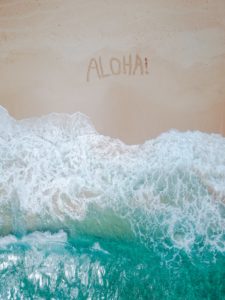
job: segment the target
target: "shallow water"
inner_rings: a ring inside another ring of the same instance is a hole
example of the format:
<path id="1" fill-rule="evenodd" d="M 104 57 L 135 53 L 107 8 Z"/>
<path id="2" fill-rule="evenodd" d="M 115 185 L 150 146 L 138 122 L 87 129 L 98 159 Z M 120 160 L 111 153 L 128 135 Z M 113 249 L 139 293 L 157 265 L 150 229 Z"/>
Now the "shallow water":
<path id="1" fill-rule="evenodd" d="M 40 118 L 17 121 L 8 115 L 7 111 L 1 108 L 0 113 L 0 293 L 0 299 L 225 299 L 225 138 L 219 135 L 197 132 L 181 132 L 173 130 L 140 145 L 128 146 L 118 140 L 103 136 L 97 133 L 87 117 L 79 113 L 73 115 L 53 114 Z"/>

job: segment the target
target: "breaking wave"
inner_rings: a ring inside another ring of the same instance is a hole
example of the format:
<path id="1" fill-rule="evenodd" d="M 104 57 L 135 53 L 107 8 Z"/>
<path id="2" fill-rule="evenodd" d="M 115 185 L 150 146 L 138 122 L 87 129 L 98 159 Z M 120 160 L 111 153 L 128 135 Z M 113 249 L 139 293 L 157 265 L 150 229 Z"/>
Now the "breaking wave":
<path id="1" fill-rule="evenodd" d="M 17 121 L 11 117 L 5 109 L 0 107 L 0 287 L 0 299 L 45 299 L 49 297 L 56 299 L 160 299 L 203 299 L 206 293 L 210 299 L 225 297 L 225 138 L 216 134 L 208 134 L 196 131 L 182 132 L 172 130 L 142 144 L 129 146 L 119 140 L 104 136 L 96 132 L 88 117 L 80 113 L 71 115 L 54 113 L 43 117 Z"/>

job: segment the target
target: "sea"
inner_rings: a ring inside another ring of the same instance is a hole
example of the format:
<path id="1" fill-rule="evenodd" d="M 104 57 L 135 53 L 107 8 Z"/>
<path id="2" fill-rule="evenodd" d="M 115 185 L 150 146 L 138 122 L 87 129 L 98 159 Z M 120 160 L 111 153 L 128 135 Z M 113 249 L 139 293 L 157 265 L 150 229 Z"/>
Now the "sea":
<path id="1" fill-rule="evenodd" d="M 103 135 L 97 132 L 89 118 L 82 113 L 68 114 L 53 113 L 42 117 L 17 120 L 10 116 L 6 109 L 0 106 L 0 299 L 51 299 L 136 300 L 140 299 L 171 300 L 225 299 L 225 139 L 222 135 L 191 131 L 182 132 L 174 129 L 164 133 L 139 145 L 127 145 L 120 140 Z"/>

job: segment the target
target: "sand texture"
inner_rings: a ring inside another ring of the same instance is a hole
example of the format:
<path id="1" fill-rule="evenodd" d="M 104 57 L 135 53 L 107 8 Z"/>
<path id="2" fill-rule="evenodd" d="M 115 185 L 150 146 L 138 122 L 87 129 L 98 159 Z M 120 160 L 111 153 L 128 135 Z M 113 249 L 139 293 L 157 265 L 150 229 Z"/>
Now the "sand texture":
<path id="1" fill-rule="evenodd" d="M 128 143 L 140 143 L 172 128 L 183 130 L 198 130 L 225 134 L 225 0 L 175 0 L 143 1 L 128 0 L 122 1 L 84 0 L 56 0 L 52 1 L 40 0 L 0 0 L 0 104 L 7 108 L 14 117 L 19 118 L 42 115 L 53 111 L 73 113 L 79 111 L 89 116 L 100 133 L 119 138 Z"/>

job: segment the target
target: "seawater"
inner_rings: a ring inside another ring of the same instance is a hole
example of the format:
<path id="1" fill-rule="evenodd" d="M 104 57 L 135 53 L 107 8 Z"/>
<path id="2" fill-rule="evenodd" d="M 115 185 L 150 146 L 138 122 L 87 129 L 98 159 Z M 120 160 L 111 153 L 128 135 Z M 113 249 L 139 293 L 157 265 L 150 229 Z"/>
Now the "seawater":
<path id="1" fill-rule="evenodd" d="M 0 299 L 175 299 L 225 299 L 225 138 L 216 134 L 208 134 L 196 131 L 181 132 L 172 130 L 142 144 L 129 146 L 118 140 L 98 134 L 90 121 L 85 115 L 78 113 L 71 115 L 54 113 L 40 118 L 26 119 L 18 121 L 11 117 L 4 108 L 0 107 Z"/>

